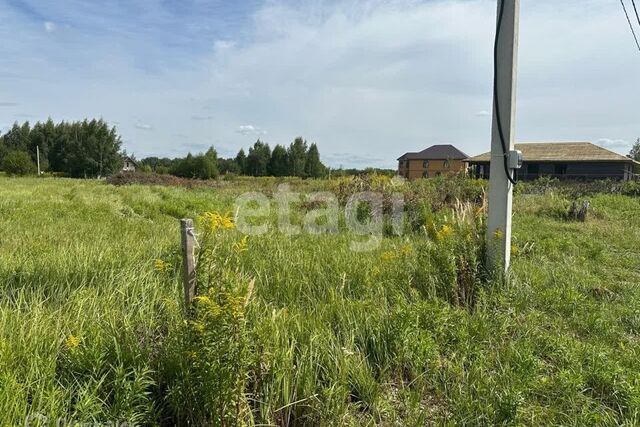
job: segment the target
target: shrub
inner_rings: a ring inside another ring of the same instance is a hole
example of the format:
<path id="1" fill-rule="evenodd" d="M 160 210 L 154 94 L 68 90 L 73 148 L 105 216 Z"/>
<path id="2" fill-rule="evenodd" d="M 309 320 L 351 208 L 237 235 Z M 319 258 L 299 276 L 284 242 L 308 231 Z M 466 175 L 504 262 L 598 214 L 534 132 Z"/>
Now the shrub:
<path id="1" fill-rule="evenodd" d="M 23 151 L 10 151 L 4 158 L 1 165 L 3 170 L 10 175 L 28 175 L 36 173 L 36 166 L 28 153 Z"/>
<path id="2" fill-rule="evenodd" d="M 192 188 L 199 187 L 216 187 L 220 185 L 218 181 L 210 180 L 207 181 L 188 179 L 166 174 L 150 173 L 137 171 L 133 172 L 126 172 L 122 171 L 108 177 L 106 181 L 110 184 L 115 186 L 130 185 L 155 185 Z"/>
<path id="3" fill-rule="evenodd" d="M 424 228 L 429 239 L 418 248 L 418 257 L 423 261 L 417 269 L 415 275 L 415 287 L 427 298 L 437 297 L 447 301 L 453 305 L 473 309 L 480 288 L 489 276 L 485 267 L 485 221 L 484 210 L 470 203 L 457 202 L 456 207 L 447 214 L 441 215 L 437 218 L 428 217 Z"/>
<path id="4" fill-rule="evenodd" d="M 217 178 L 219 173 L 218 168 L 218 164 L 217 154 L 213 148 L 211 148 L 205 154 L 201 154 L 194 156 L 189 153 L 186 158 L 178 160 L 170 169 L 170 173 L 179 177 L 205 180 Z"/>
<path id="5" fill-rule="evenodd" d="M 244 421 L 250 417 L 250 411 L 245 394 L 251 360 L 248 331 L 246 326 L 245 313 L 252 293 L 253 283 L 251 279 L 229 265 L 242 252 L 246 250 L 247 239 L 236 240 L 234 231 L 235 225 L 230 217 L 208 212 L 201 219 L 200 224 L 203 231 L 198 256 L 198 289 L 193 305 L 188 311 L 188 320 L 176 328 L 171 344 L 167 349 L 169 358 L 176 357 L 165 374 L 169 380 L 168 395 L 172 421 L 179 425 L 218 425 L 222 426 L 245 425 Z M 233 248 L 232 255 L 227 257 L 220 254 L 223 245 L 228 244 Z M 164 263 L 159 260 L 155 269 L 163 270 Z M 235 240 L 232 245 L 227 237 Z"/>
<path id="6" fill-rule="evenodd" d="M 621 190 L 621 194 L 631 196 L 640 196 L 640 181 L 628 181 L 623 183 Z"/>

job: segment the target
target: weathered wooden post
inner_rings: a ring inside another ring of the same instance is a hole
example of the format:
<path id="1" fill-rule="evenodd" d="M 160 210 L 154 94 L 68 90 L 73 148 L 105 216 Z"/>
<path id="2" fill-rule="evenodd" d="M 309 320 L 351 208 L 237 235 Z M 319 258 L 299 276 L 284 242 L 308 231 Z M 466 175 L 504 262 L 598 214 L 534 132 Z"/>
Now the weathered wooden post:
<path id="1" fill-rule="evenodd" d="M 183 262 L 183 281 L 185 305 L 187 311 L 196 295 L 196 270 L 194 250 L 195 242 L 193 219 L 180 219 L 181 231 L 182 254 Z"/>

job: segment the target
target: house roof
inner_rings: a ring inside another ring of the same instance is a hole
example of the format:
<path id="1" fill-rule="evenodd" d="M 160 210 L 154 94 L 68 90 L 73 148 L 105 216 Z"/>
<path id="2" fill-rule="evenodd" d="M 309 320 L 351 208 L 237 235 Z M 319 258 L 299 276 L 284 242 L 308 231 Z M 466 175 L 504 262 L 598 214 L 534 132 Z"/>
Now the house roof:
<path id="1" fill-rule="evenodd" d="M 547 142 L 545 143 L 523 143 L 515 144 L 515 148 L 522 152 L 525 161 L 546 162 L 632 162 L 632 159 L 598 146 L 589 142 Z M 489 152 L 467 159 L 470 162 L 489 162 L 491 157 Z"/>
<path id="2" fill-rule="evenodd" d="M 138 165 L 137 161 L 132 158 L 133 157 L 127 156 L 123 156 L 123 160 L 126 161 L 128 160 L 136 166 L 138 166 Z"/>
<path id="3" fill-rule="evenodd" d="M 434 145 L 420 152 L 414 152 L 406 153 L 397 160 L 438 160 L 443 159 L 460 160 L 468 158 L 468 155 L 467 155 L 452 145 L 446 144 L 448 145 Z"/>

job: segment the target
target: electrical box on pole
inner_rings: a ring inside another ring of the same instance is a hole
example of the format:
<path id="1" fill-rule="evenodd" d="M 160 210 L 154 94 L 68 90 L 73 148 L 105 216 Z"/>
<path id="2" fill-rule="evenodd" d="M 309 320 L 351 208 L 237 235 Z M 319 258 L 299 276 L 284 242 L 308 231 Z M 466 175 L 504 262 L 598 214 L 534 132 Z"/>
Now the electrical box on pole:
<path id="1" fill-rule="evenodd" d="M 514 149 L 515 110 L 519 16 L 520 0 L 498 0 L 498 15 L 494 54 L 494 97 L 489 189 L 489 208 L 487 228 L 487 253 L 489 264 L 495 268 L 502 267 L 506 273 L 510 265 L 511 243 L 512 197 L 514 181 L 514 170 L 522 165 L 522 154 Z"/>

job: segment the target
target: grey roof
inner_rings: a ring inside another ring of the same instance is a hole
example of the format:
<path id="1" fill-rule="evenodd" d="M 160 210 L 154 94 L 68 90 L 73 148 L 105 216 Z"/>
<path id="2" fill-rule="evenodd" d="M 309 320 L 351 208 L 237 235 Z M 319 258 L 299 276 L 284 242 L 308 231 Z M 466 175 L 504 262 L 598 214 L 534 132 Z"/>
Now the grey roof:
<path id="1" fill-rule="evenodd" d="M 469 156 L 452 145 L 448 144 L 442 145 L 434 145 L 420 152 L 416 152 L 406 153 L 396 160 L 443 160 L 447 159 L 454 160 L 458 160 L 467 159 Z"/>
<path id="2" fill-rule="evenodd" d="M 137 167 L 139 163 L 130 156 L 123 156 L 123 161 L 127 161 L 127 160 L 134 164 Z"/>
<path id="3" fill-rule="evenodd" d="M 515 148 L 523 152 L 525 161 L 550 162 L 556 161 L 567 162 L 595 162 L 599 161 L 614 162 L 631 162 L 634 160 L 588 142 L 556 142 L 554 143 L 521 143 L 515 144 Z M 469 162 L 489 162 L 491 157 L 489 152 L 468 159 Z"/>

